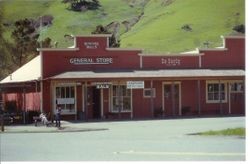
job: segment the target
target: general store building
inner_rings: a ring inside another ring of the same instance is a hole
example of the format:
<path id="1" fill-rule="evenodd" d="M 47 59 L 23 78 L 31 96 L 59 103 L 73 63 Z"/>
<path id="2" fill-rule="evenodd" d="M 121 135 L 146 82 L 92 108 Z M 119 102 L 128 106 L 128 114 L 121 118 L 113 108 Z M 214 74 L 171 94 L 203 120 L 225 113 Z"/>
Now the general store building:
<path id="1" fill-rule="evenodd" d="M 222 37 L 223 47 L 199 49 L 193 51 L 176 54 L 144 54 L 142 50 L 138 49 L 133 49 L 113 48 L 109 47 L 109 39 L 110 35 L 92 35 L 90 36 L 74 36 L 74 46 L 65 49 L 53 48 L 42 48 L 37 50 L 41 53 L 32 60 L 4 79 L 0 83 L 3 100 L 5 106 L 10 102 L 14 102 L 17 110 L 25 112 L 36 110 L 51 115 L 55 113 L 56 108 L 61 108 L 63 119 L 76 120 L 103 119 L 140 119 L 156 117 L 176 117 L 210 115 L 232 115 L 236 114 L 245 115 L 245 36 L 230 36 Z"/>

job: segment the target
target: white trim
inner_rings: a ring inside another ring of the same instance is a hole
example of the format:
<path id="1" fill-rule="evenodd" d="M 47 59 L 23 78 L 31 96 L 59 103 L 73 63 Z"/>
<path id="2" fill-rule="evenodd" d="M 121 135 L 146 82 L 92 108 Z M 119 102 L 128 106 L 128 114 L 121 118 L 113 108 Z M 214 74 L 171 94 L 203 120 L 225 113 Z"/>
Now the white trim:
<path id="1" fill-rule="evenodd" d="M 78 51 L 81 49 L 77 48 L 37 48 L 37 51 Z"/>
<path id="2" fill-rule="evenodd" d="M 109 37 L 107 37 L 106 40 L 106 49 L 107 51 L 107 47 L 108 49 L 110 44 L 109 41 Z"/>
<path id="3" fill-rule="evenodd" d="M 110 37 L 113 35 L 111 34 L 93 34 L 89 35 L 77 35 L 74 37 Z"/>
<path id="4" fill-rule="evenodd" d="M 78 48 L 76 47 L 77 45 L 77 41 L 76 37 L 72 35 L 74 38 L 74 43 L 73 48 Z"/>
<path id="5" fill-rule="evenodd" d="M 199 51 L 226 51 L 229 49 L 227 48 L 199 48 Z"/>
<path id="6" fill-rule="evenodd" d="M 140 68 L 143 68 L 143 60 L 141 55 L 140 58 Z"/>
<path id="7" fill-rule="evenodd" d="M 165 115 L 165 100 L 164 89 L 164 85 L 175 84 L 173 85 L 178 84 L 179 86 L 179 114 L 181 117 L 182 113 L 181 108 L 182 104 L 180 103 L 182 103 L 181 98 L 182 97 L 181 92 L 182 94 L 181 89 L 181 82 L 179 81 L 174 81 L 170 82 L 162 82 L 162 108 Z"/>
<path id="8" fill-rule="evenodd" d="M 222 34 L 221 37 L 223 44 L 224 49 L 226 45 L 225 42 L 225 38 Z"/>
<path id="9" fill-rule="evenodd" d="M 129 48 L 116 48 L 108 47 L 110 48 L 106 48 L 106 50 L 111 51 L 143 51 L 143 49 Z"/>
<path id="10" fill-rule="evenodd" d="M 226 38 L 232 39 L 230 38 L 235 39 L 245 39 L 245 35 L 230 35 L 226 36 L 220 36 L 223 38 L 228 39 Z"/>
<path id="11" fill-rule="evenodd" d="M 202 63 L 201 56 L 199 56 L 199 68 L 202 68 Z"/>
<path id="12" fill-rule="evenodd" d="M 158 56 L 163 57 L 195 57 L 204 55 L 204 53 L 200 53 L 196 54 L 197 53 L 189 54 L 175 53 L 160 54 L 146 54 L 141 53 L 137 54 L 140 56 L 151 57 L 160 57 Z"/>

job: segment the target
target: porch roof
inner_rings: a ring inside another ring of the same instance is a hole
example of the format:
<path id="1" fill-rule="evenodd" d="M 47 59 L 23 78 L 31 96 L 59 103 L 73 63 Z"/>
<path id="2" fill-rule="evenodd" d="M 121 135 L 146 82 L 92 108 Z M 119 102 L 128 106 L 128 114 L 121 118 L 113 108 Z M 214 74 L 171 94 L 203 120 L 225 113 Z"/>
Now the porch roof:
<path id="1" fill-rule="evenodd" d="M 10 83 L 14 83 L 25 82 L 39 80 L 41 77 L 41 57 L 42 56 L 38 55 L 29 62 L 24 65 L 9 75 L 1 81 L 0 80 L 0 84 Z"/>
<path id="2" fill-rule="evenodd" d="M 92 79 L 113 78 L 181 78 L 181 77 L 185 78 L 204 77 L 241 77 L 245 76 L 245 71 L 240 69 L 178 69 L 172 70 L 174 69 L 170 69 L 168 70 L 141 70 L 119 71 L 83 71 L 65 72 L 49 78 L 52 79 Z"/>

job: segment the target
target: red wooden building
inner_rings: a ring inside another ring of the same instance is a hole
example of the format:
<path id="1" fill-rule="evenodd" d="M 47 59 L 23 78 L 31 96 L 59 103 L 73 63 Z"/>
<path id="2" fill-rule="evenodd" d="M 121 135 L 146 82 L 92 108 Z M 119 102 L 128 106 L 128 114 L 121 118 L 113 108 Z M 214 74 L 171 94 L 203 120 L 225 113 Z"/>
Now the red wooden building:
<path id="1" fill-rule="evenodd" d="M 138 49 L 109 48 L 109 35 L 93 35 L 91 36 L 78 36 L 74 37 L 74 46 L 69 48 L 62 49 L 56 48 L 45 48 L 39 49 L 40 55 L 36 57 L 28 63 L 1 81 L 0 83 L 3 101 L 5 105 L 9 102 L 15 102 L 17 110 L 26 111 L 36 110 L 47 113 L 53 114 L 58 106 L 62 109 L 62 114 L 64 119 L 129 119 L 160 117 L 212 115 L 218 115 L 245 114 L 245 36 L 232 36 L 222 37 L 223 41 L 223 47 L 214 48 L 198 49 L 194 51 L 177 54 L 143 54 L 142 50 Z"/>

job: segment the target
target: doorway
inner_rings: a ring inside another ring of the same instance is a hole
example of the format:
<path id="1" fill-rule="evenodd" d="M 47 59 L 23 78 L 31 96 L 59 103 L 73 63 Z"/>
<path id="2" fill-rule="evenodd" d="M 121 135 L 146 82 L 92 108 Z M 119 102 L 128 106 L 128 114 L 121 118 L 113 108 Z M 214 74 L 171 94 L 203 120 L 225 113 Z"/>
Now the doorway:
<path id="1" fill-rule="evenodd" d="M 101 94 L 100 89 L 95 88 L 97 87 L 92 87 L 92 94 L 93 110 L 93 118 L 96 119 L 100 119 L 101 117 Z"/>
<path id="2" fill-rule="evenodd" d="M 181 115 L 181 96 L 180 82 L 166 82 L 168 83 L 163 83 L 163 106 L 164 114 L 167 116 L 174 116 Z"/>

